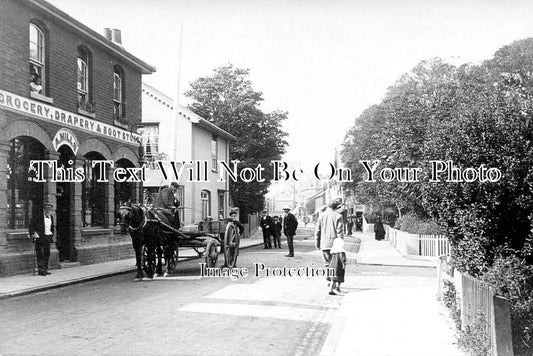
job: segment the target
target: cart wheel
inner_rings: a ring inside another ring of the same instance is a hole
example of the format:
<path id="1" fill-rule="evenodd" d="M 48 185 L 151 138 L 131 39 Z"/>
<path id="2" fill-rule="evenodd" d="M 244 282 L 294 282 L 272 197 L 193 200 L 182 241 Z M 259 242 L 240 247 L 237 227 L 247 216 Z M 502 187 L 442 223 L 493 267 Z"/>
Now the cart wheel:
<path id="1" fill-rule="evenodd" d="M 218 257 L 218 253 L 217 249 L 216 242 L 215 240 L 209 240 L 209 242 L 207 243 L 205 255 L 206 261 L 206 267 L 211 268 L 215 267 Z"/>
<path id="2" fill-rule="evenodd" d="M 174 272 L 177 266 L 179 253 L 178 252 L 178 246 L 176 245 L 170 245 L 166 247 L 165 258 L 165 263 L 167 267 L 167 272 L 169 273 Z"/>
<path id="3" fill-rule="evenodd" d="M 239 233 L 237 228 L 234 223 L 229 223 L 226 227 L 224 238 L 224 251 L 225 263 L 226 267 L 232 268 L 236 265 L 239 247 Z"/>
<path id="4" fill-rule="evenodd" d="M 142 263 L 144 272 L 146 273 L 149 278 L 153 278 L 154 272 L 156 268 L 156 252 L 154 247 L 144 244 L 143 247 Z"/>

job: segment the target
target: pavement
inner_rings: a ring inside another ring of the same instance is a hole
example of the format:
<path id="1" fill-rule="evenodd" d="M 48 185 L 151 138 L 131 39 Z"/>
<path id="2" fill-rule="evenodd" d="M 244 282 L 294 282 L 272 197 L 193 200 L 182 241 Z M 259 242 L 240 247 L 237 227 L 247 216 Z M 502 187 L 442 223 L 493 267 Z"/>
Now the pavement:
<path id="1" fill-rule="evenodd" d="M 409 285 L 409 277 L 405 277 L 406 283 L 391 281 L 391 287 L 373 288 L 365 286 L 364 277 L 359 275 L 351 276 L 347 275 L 343 286 L 348 290 L 357 290 L 357 292 L 350 292 L 341 297 L 340 305 L 331 318 L 331 326 L 322 348 L 320 356 L 343 355 L 385 356 L 390 355 L 425 355 L 465 356 L 455 345 L 453 325 L 444 308 L 436 299 L 437 284 L 436 277 L 434 286 L 418 286 Z M 135 258 L 130 259 L 52 270 L 52 274 L 45 277 L 26 274 L 0 278 L 0 299 L 23 295 L 120 274 L 130 273 L 135 270 Z M 349 242 L 356 242 L 347 254 L 349 264 L 364 264 L 397 267 L 414 267 L 435 268 L 437 264 L 433 261 L 414 260 L 404 257 L 386 241 L 375 241 L 373 234 L 358 233 L 345 239 Z M 241 240 L 241 249 L 262 244 L 262 235 L 260 229 L 250 237 Z M 198 258 L 196 252 L 191 249 L 180 249 L 180 258 Z M 387 285 L 386 277 L 372 275 L 372 284 L 381 277 L 383 285 Z"/>
<path id="2" fill-rule="evenodd" d="M 136 271 L 136 262 L 135 258 L 126 259 L 87 265 L 80 265 L 73 267 L 50 270 L 51 274 L 44 277 L 30 273 L 4 277 L 0 278 L 0 299 L 23 295 L 85 282 L 111 276 L 130 273 Z M 239 248 L 242 249 L 262 244 L 262 234 L 260 230 L 253 233 L 251 237 L 241 239 Z M 197 253 L 191 248 L 181 248 L 179 251 L 179 261 L 198 258 Z M 224 257 L 219 255 L 219 259 Z"/>
<path id="3" fill-rule="evenodd" d="M 332 324 L 321 351 L 320 356 L 340 355 L 383 356 L 466 356 L 456 345 L 454 325 L 445 308 L 436 298 L 437 286 L 436 271 L 434 285 L 418 284 L 413 280 L 417 277 L 397 277 L 375 275 L 369 276 L 358 275 L 352 276 L 347 275 L 341 288 L 358 291 L 344 294 L 341 304 L 332 318 Z M 390 245 L 388 241 L 375 241 L 373 234 L 363 233 L 356 233 L 353 237 L 346 237 L 347 241 L 361 240 L 359 252 L 347 251 L 348 265 L 355 260 L 359 264 L 386 266 L 393 268 L 419 267 L 436 269 L 436 262 L 411 259 L 405 257 Z M 375 288 L 377 284 L 386 287 Z"/>

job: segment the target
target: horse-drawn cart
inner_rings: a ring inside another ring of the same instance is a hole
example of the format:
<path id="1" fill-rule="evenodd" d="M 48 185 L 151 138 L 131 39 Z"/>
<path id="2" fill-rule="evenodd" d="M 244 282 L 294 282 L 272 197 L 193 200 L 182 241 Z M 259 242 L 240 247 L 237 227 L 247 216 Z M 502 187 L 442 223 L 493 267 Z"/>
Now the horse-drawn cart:
<path id="1" fill-rule="evenodd" d="M 126 229 L 130 232 L 137 259 L 137 272 L 136 281 L 143 278 L 142 270 L 150 277 L 162 274 L 163 259 L 166 267 L 165 276 L 173 272 L 177 266 L 180 248 L 191 248 L 197 253 L 198 257 L 205 257 L 206 267 L 215 267 L 217 262 L 219 253 L 224 253 L 224 266 L 231 268 L 235 267 L 239 252 L 240 232 L 238 226 L 231 220 L 212 221 L 202 222 L 195 228 L 176 229 L 168 215 L 162 209 L 150 209 L 137 205 L 125 205 L 120 208 L 121 224 L 124 234 Z"/>

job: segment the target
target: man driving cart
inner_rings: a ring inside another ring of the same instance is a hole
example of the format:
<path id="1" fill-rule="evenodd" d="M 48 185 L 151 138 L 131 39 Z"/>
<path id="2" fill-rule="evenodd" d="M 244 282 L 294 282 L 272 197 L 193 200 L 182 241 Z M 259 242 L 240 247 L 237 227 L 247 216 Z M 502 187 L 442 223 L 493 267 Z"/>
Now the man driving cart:
<path id="1" fill-rule="evenodd" d="M 162 189 L 156 196 L 153 204 L 153 208 L 160 209 L 163 214 L 167 216 L 168 220 L 172 223 L 172 225 L 175 229 L 179 229 L 181 227 L 179 213 L 178 209 L 177 209 L 180 205 L 180 203 L 176 197 L 175 194 L 179 186 L 178 182 L 172 182 L 169 187 Z"/>

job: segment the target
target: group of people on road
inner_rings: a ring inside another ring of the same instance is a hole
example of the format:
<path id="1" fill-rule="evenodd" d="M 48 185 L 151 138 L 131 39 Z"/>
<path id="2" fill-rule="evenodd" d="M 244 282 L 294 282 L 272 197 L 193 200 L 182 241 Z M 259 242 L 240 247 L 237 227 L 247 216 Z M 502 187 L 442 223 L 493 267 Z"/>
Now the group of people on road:
<path id="1" fill-rule="evenodd" d="M 330 278 L 330 294 L 339 294 L 340 290 L 339 285 L 344 282 L 344 273 L 346 261 L 346 255 L 343 248 L 344 236 L 342 215 L 336 211 L 342 204 L 340 200 L 334 200 L 329 203 L 328 209 L 320 215 L 315 230 L 316 249 L 321 249 L 325 265 L 335 270 L 335 276 Z M 50 253 L 50 245 L 53 241 L 55 227 L 52 215 L 53 204 L 46 203 L 40 211 L 33 216 L 29 226 L 29 236 L 34 240 L 39 275 L 44 276 L 48 275 L 48 264 Z M 270 217 L 265 209 L 262 213 L 259 224 L 263 233 L 264 249 L 272 249 L 272 238 L 274 243 L 274 248 L 281 248 L 281 231 L 285 234 L 289 253 L 285 257 L 294 257 L 294 238 L 298 226 L 298 222 L 290 207 L 286 205 L 283 209 L 284 213 L 283 217 L 278 216 Z M 170 186 L 161 190 L 154 200 L 153 208 L 164 210 L 175 229 L 180 227 L 180 219 L 176 209 L 181 203 L 174 197 L 179 185 L 173 181 Z M 238 222 L 236 217 L 237 213 L 232 211 L 229 218 L 233 221 Z M 242 224 L 238 223 L 240 233 L 244 230 Z"/>
<path id="2" fill-rule="evenodd" d="M 291 208 L 287 206 L 283 208 L 284 213 L 284 217 L 274 216 L 272 217 L 268 215 L 266 210 L 263 210 L 259 223 L 263 236 L 264 249 L 272 249 L 272 239 L 274 242 L 274 248 L 281 248 L 281 231 L 286 236 L 289 253 L 285 257 L 294 257 L 294 238 L 298 225 L 297 217 L 290 212 Z"/>
<path id="3" fill-rule="evenodd" d="M 361 216 L 357 215 L 349 215 L 347 218 L 347 225 L 346 223 L 347 229 L 347 235 L 350 236 L 352 235 L 353 231 L 362 231 L 363 220 Z"/>

